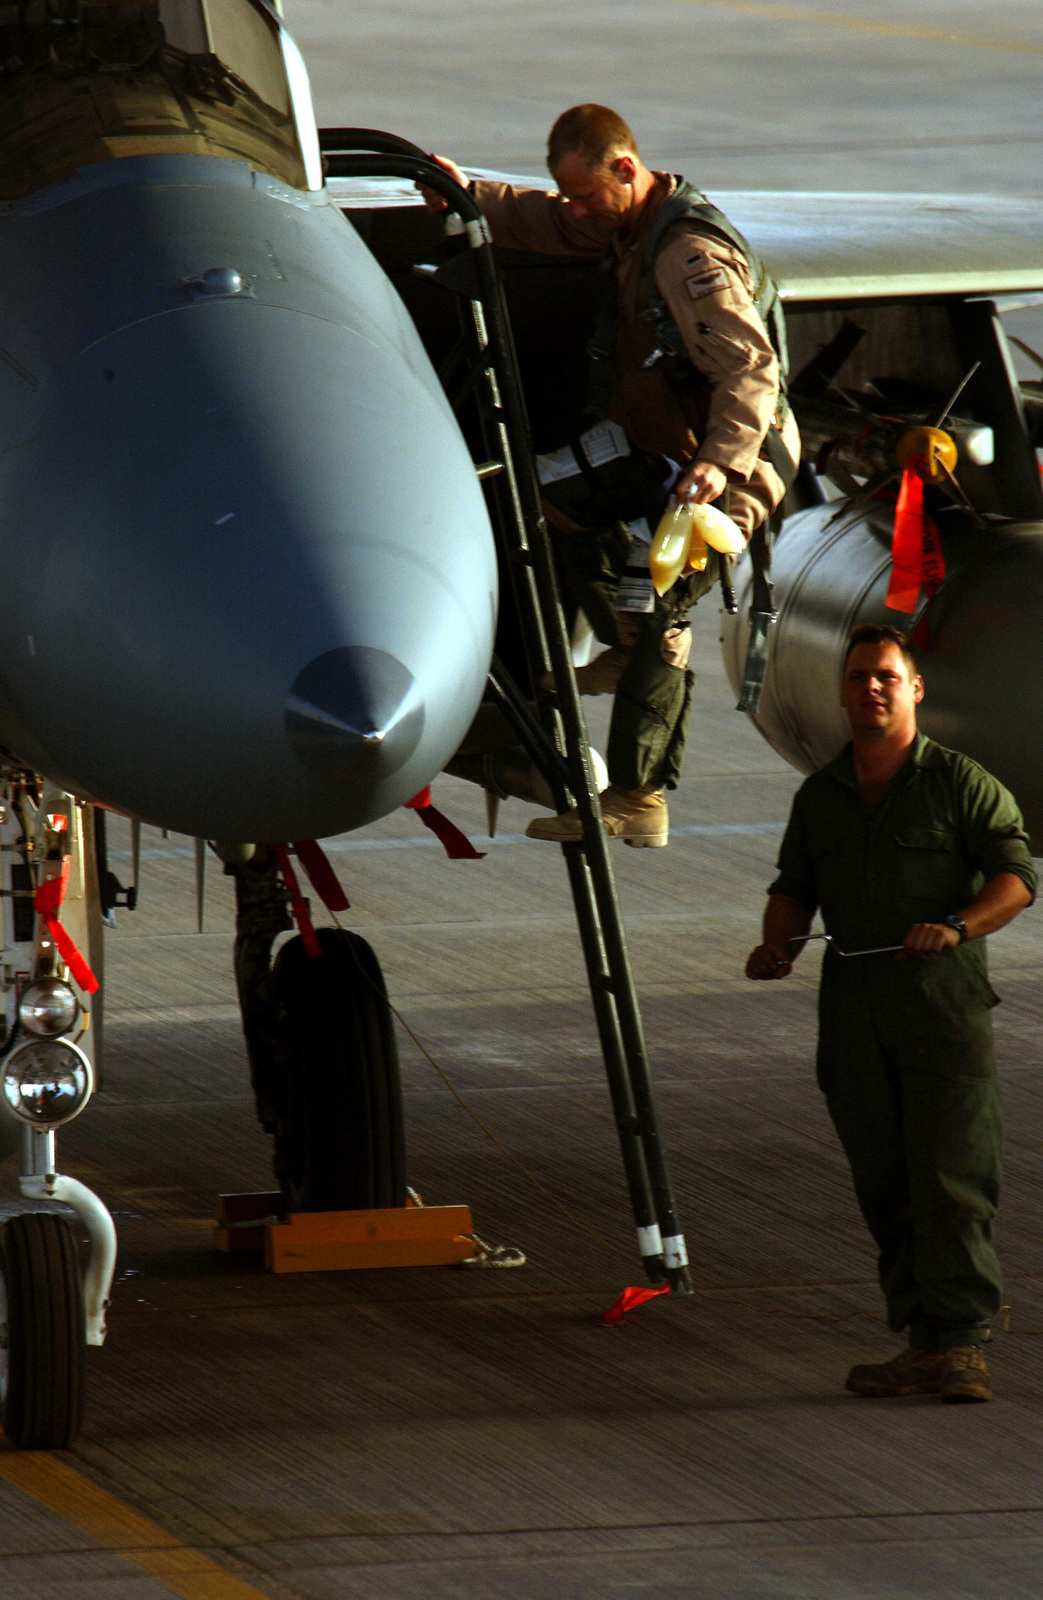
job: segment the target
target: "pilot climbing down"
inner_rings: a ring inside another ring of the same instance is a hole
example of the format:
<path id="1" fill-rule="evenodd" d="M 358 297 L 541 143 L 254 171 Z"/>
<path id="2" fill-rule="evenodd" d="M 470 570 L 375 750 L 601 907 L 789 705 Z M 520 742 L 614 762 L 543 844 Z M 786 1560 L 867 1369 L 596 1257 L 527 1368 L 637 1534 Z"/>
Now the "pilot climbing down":
<path id="1" fill-rule="evenodd" d="M 583 610 L 600 640 L 610 648 L 577 675 L 583 693 L 615 692 L 607 755 L 610 782 L 601 799 L 607 832 L 633 845 L 666 845 L 669 820 L 663 791 L 677 787 L 691 705 L 690 636 L 686 613 L 719 575 L 718 556 L 712 553 L 704 571 L 684 576 L 658 601 L 647 582 L 620 586 L 625 570 L 647 565 L 647 537 L 673 494 L 697 503 L 717 502 L 749 538 L 781 501 L 799 458 L 798 430 L 780 391 L 780 354 L 785 352 L 781 316 L 773 286 L 753 252 L 722 215 L 683 179 L 645 168 L 627 124 L 605 106 L 581 105 L 562 113 L 548 136 L 548 164 L 557 193 L 479 180 L 470 187 L 499 246 L 550 254 L 605 258 L 608 290 L 593 337 L 586 423 L 611 419 L 616 428 L 595 427 L 572 445 L 576 468 L 543 484 L 544 502 L 568 603 Z M 558 841 L 581 837 L 580 817 L 571 812 L 531 822 L 528 836 Z M 451 162 L 435 158 L 459 182 L 467 180 Z M 445 204 L 429 190 L 424 195 L 433 210 Z"/>

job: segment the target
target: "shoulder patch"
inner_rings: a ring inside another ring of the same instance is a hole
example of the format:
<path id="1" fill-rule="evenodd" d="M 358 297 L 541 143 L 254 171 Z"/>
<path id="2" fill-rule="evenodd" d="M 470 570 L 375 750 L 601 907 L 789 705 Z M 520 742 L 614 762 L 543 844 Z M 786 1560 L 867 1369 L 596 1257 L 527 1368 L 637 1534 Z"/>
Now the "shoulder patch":
<path id="1" fill-rule="evenodd" d="M 721 267 L 705 268 L 685 280 L 685 286 L 691 300 L 697 300 L 712 294 L 719 293 L 731 287 L 728 273 Z"/>

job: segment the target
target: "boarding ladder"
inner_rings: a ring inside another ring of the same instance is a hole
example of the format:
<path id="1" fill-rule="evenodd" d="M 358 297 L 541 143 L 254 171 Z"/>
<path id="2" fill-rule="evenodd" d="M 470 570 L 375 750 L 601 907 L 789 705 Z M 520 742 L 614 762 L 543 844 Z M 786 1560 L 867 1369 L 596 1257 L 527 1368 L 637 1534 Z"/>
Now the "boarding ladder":
<path id="1" fill-rule="evenodd" d="M 368 129 L 323 129 L 319 139 L 330 178 L 401 178 L 424 184 L 447 200 L 446 233 L 458 246 L 440 266 L 415 268 L 456 295 L 460 309 L 460 340 L 440 373 L 454 411 L 475 401 L 486 459 L 475 467 L 489 485 L 492 520 L 517 613 L 530 683 L 528 694 L 496 656 L 488 673 L 490 695 L 551 787 L 559 812 L 575 803 L 582 820 L 582 840 L 561 845 L 572 893 L 643 1265 L 652 1283 L 668 1282 L 674 1293 L 692 1293 L 685 1243 L 677 1216 L 660 1128 L 640 1010 L 633 977 L 547 526 L 543 515 L 526 408 L 503 289 L 486 223 L 471 195 L 417 147 L 392 135 Z M 553 700 L 537 694 L 536 686 L 549 670 L 555 685 Z"/>

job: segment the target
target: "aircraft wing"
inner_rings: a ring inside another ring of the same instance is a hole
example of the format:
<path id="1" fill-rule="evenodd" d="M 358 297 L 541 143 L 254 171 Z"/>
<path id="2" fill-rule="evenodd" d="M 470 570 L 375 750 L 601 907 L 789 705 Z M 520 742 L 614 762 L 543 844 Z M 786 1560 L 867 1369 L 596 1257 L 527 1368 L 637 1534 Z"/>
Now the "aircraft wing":
<path id="1" fill-rule="evenodd" d="M 846 300 L 959 295 L 991 295 L 1043 289 L 1043 199 L 915 194 L 734 191 L 711 196 L 761 253 L 787 304 Z"/>
<path id="2" fill-rule="evenodd" d="M 709 197 L 731 218 L 765 260 L 787 304 L 956 295 L 995 295 L 1043 289 L 1043 199 L 925 194 L 761 191 L 716 191 Z M 403 180 L 333 179 L 327 186 L 344 209 L 379 209 L 422 204 L 412 184 Z M 524 187 L 550 188 L 547 178 L 470 168 L 467 174 Z"/>

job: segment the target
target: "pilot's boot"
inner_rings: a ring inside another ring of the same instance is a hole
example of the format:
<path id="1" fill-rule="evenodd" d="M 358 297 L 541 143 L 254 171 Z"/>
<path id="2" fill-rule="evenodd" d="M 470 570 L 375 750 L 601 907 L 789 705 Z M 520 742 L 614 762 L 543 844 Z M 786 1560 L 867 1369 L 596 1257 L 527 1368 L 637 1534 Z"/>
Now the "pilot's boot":
<path id="1" fill-rule="evenodd" d="M 616 646 L 602 652 L 586 665 L 575 669 L 577 686 L 581 695 L 591 696 L 615 694 L 631 653 Z M 550 692 L 555 687 L 553 674 L 549 673 L 542 678 L 540 688 Z"/>
<path id="2" fill-rule="evenodd" d="M 663 788 L 624 790 L 611 785 L 600 794 L 605 830 L 610 839 L 619 839 L 633 847 L 663 847 L 667 845 L 669 829 L 668 814 Z M 560 843 L 582 839 L 582 822 L 577 810 L 573 809 L 557 816 L 534 818 L 526 829 L 526 837 Z"/>

